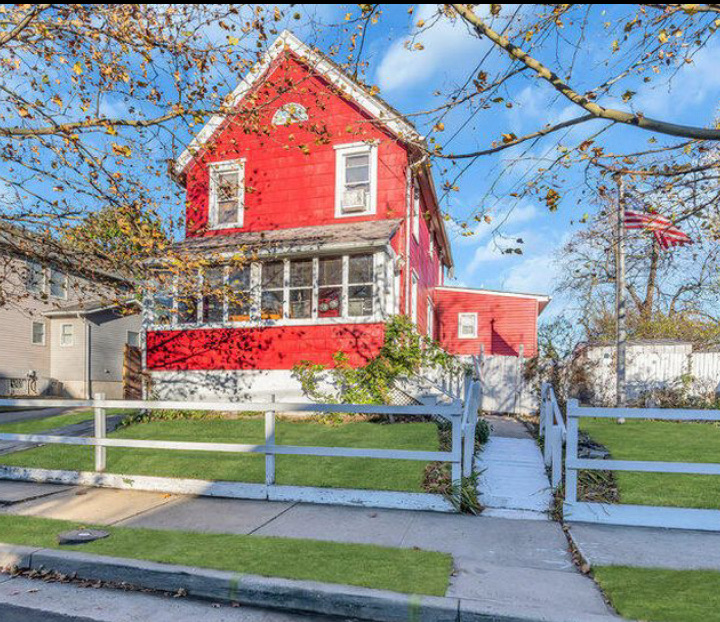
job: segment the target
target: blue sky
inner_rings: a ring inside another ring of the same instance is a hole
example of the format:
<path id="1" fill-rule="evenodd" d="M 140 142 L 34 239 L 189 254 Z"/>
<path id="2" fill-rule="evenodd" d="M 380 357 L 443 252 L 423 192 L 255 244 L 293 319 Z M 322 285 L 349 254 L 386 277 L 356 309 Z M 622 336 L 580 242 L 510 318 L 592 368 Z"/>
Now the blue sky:
<path id="1" fill-rule="evenodd" d="M 456 263 L 456 282 L 461 285 L 526 292 L 552 293 L 559 267 L 555 261 L 555 253 L 580 225 L 579 217 L 595 208 L 584 196 L 589 192 L 582 169 L 566 171 L 561 182 L 565 200 L 554 214 L 536 198 L 517 201 L 508 195 L 526 182 L 548 157 L 556 157 L 559 142 L 572 146 L 581 138 L 598 131 L 603 125 L 595 121 L 564 134 L 559 133 L 532 147 L 521 162 L 514 162 L 525 146 L 481 159 L 461 178 L 460 191 L 443 200 L 443 207 L 460 218 L 481 211 L 492 214 L 493 224 L 477 224 L 475 236 L 463 237 L 455 226 L 449 225 Z M 363 58 L 369 62 L 366 80 L 380 87 L 380 95 L 405 114 L 428 109 L 443 101 L 432 93 L 465 81 L 488 49 L 488 44 L 470 35 L 463 25 L 442 21 L 417 39 L 425 48 L 421 51 L 408 51 L 404 45 L 419 19 L 430 20 L 436 5 L 418 5 L 410 16 L 405 5 L 385 6 L 380 22 L 369 30 Z M 575 107 L 537 79 L 522 77 L 508 94 L 514 105 L 510 110 L 499 106 L 474 117 L 468 124 L 466 114 L 454 114 L 445 119 L 444 140 L 458 133 L 444 150 L 458 152 L 486 146 L 503 132 L 512 131 L 519 135 L 550 123 L 578 116 Z M 630 105 L 648 115 L 676 122 L 700 125 L 711 123 L 720 102 L 720 73 L 717 69 L 720 42 L 716 39 L 695 57 L 695 62 L 680 68 L 669 85 L 665 79 L 647 85 L 640 78 L 623 82 L 622 89 L 638 91 Z M 610 47 L 617 34 L 602 23 L 614 21 L 612 4 L 597 8 L 597 26 L 591 28 L 576 61 L 572 84 L 579 89 L 600 84 L 613 69 Z M 648 146 L 649 133 L 626 127 L 614 127 L 602 135 L 597 142 L 616 152 L 626 152 Z M 522 238 L 523 255 L 502 255 L 501 248 L 512 244 Z M 505 61 L 492 52 L 482 65 L 491 73 Z M 342 17 L 344 9 L 320 9 L 328 22 Z M 605 99 L 607 103 L 627 108 L 620 100 Z M 561 310 L 564 301 L 557 299 L 553 313 Z M 610 66 L 603 63 L 610 56 Z M 436 165 L 436 182 L 440 181 Z"/>

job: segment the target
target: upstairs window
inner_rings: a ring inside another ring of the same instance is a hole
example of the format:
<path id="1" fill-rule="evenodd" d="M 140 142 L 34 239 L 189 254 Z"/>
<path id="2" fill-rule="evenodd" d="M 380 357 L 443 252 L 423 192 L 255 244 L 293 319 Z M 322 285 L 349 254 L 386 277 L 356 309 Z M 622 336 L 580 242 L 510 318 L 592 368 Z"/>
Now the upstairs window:
<path id="1" fill-rule="evenodd" d="M 45 292 L 45 272 L 43 267 L 39 263 L 32 261 L 28 261 L 26 265 L 26 288 L 28 292 L 40 294 Z"/>
<path id="2" fill-rule="evenodd" d="M 244 160 L 236 160 L 226 162 L 214 163 L 210 165 L 210 198 L 209 215 L 210 227 L 215 228 L 243 227 L 244 217 Z"/>
<path id="3" fill-rule="evenodd" d="M 473 339 L 477 338 L 477 332 L 478 318 L 477 313 L 458 313 L 458 338 L 463 339 Z"/>
<path id="4" fill-rule="evenodd" d="M 357 143 L 336 146 L 336 217 L 372 214 L 376 213 L 377 175 L 377 148 L 375 144 Z"/>
<path id="5" fill-rule="evenodd" d="M 63 299 L 67 299 L 68 279 L 67 275 L 56 269 L 52 268 L 50 271 L 50 295 L 55 298 Z"/>
<path id="6" fill-rule="evenodd" d="M 416 178 L 413 185 L 412 228 L 412 232 L 416 241 L 419 241 L 420 221 L 421 206 L 420 189 L 417 179 Z"/>

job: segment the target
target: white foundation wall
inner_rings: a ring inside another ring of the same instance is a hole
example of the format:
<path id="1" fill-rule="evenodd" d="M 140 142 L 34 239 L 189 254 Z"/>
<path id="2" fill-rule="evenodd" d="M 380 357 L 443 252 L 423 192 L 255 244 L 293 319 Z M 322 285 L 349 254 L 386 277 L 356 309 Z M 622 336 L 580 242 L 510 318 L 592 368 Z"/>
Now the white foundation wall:
<path id="1" fill-rule="evenodd" d="M 290 370 L 214 370 L 212 371 L 158 371 L 148 372 L 152 383 L 147 399 L 170 400 L 199 400 L 256 401 L 262 402 L 269 401 L 272 395 L 277 402 L 297 402 L 308 403 L 313 401 L 304 395 L 299 381 L 294 378 Z M 331 392 L 332 386 L 326 383 L 322 390 Z"/>

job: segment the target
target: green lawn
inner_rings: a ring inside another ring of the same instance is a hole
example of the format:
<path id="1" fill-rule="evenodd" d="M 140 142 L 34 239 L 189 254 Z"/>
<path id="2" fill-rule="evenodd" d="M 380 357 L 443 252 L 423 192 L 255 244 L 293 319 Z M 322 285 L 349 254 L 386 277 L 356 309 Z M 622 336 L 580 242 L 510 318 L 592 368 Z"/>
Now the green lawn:
<path id="1" fill-rule="evenodd" d="M 720 622 L 720 572 L 695 570 L 689 571 L 619 567 L 597 567 L 592 570 L 596 579 L 616 609 L 623 617 L 651 622 Z"/>
<path id="2" fill-rule="evenodd" d="M 421 492 L 425 463 L 405 460 L 382 460 L 358 458 L 324 458 L 309 456 L 281 456 L 276 457 L 276 480 L 278 484 L 411 491 Z M 264 482 L 264 456 L 260 454 L 232 454 L 189 451 L 167 451 L 108 448 L 108 472 L 128 474 L 250 482 Z M 383 449 L 388 448 L 437 451 L 439 447 L 437 428 L 434 423 L 383 424 L 363 422 L 351 422 L 335 425 L 304 421 L 300 422 L 278 420 L 276 428 L 276 443 L 289 445 L 358 447 Z M 256 419 L 224 420 L 223 419 L 163 421 L 135 424 L 117 431 L 110 436 L 120 438 L 212 442 L 264 443 L 264 421 Z M 15 466 L 70 470 L 93 470 L 93 448 L 64 445 L 52 445 L 0 457 L 0 464 Z"/>
<path id="3" fill-rule="evenodd" d="M 401 592 L 442 596 L 447 591 L 453 558 L 446 554 L 415 549 L 398 549 L 371 545 L 351 544 L 273 537 L 214 534 L 101 526 L 112 535 L 106 539 L 78 546 L 59 546 L 55 539 L 59 532 L 80 527 L 77 523 L 31 517 L 0 515 L 0 542 L 48 548 L 60 548 L 104 555 L 216 569 L 248 574 L 346 584 Z"/>
<path id="4" fill-rule="evenodd" d="M 0 423 L 0 433 L 25 434 L 33 434 L 74 424 L 93 419 L 94 415 L 93 410 L 84 410 L 82 411 L 70 412 L 42 418 L 10 423 Z M 122 409 L 108 409 L 107 414 L 110 415 L 123 414 L 131 412 L 130 410 Z"/>
<path id="5" fill-rule="evenodd" d="M 643 421 L 630 420 L 621 425 L 612 419 L 582 419 L 582 429 L 594 439 L 607 447 L 614 459 L 624 460 L 720 463 L 720 425 L 705 423 Z M 708 475 L 692 475 L 628 472 L 615 472 L 622 503 L 698 508 L 720 508 L 720 477 Z"/>

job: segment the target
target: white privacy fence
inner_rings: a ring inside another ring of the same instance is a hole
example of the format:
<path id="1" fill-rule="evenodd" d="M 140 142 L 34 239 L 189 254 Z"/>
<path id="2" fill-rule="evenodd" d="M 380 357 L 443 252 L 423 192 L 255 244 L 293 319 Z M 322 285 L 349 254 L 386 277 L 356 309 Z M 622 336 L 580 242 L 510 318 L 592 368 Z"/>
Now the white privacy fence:
<path id="1" fill-rule="evenodd" d="M 551 484 L 554 490 L 561 483 L 562 479 L 563 446 L 566 440 L 566 426 L 555 395 L 553 387 L 548 383 L 542 383 L 541 392 L 539 418 L 539 435 L 544 438 L 543 452 L 544 462 L 551 472 Z"/>
<path id="2" fill-rule="evenodd" d="M 578 446 L 580 422 L 584 418 L 673 421 L 720 422 L 720 411 L 716 410 L 581 407 L 576 399 L 567 403 L 567 446 L 564 517 L 571 521 L 640 526 L 720 531 L 720 510 L 587 502 L 579 501 L 577 497 L 578 470 L 624 471 L 654 473 L 695 474 L 720 476 L 720 455 L 716 463 L 695 463 L 652 461 L 638 461 L 607 459 L 581 459 L 578 455 Z"/>
<path id="3" fill-rule="evenodd" d="M 95 447 L 95 470 L 91 472 L 63 471 L 35 468 L 0 466 L 0 479 L 39 481 L 212 496 L 290 501 L 298 501 L 411 509 L 450 511 L 454 509 L 450 502 L 437 494 L 322 488 L 303 486 L 283 486 L 276 483 L 275 456 L 282 455 L 375 459 L 450 462 L 452 482 L 460 482 L 463 472 L 463 464 L 472 464 L 471 459 L 463 459 L 463 451 L 474 451 L 474 445 L 465 440 L 468 434 L 474 435 L 477 413 L 468 411 L 478 400 L 479 386 L 469 388 L 465 405 L 458 401 L 448 406 L 393 406 L 358 404 L 267 403 L 106 400 L 99 394 L 92 400 L 65 400 L 1 399 L 0 407 L 57 407 L 94 409 L 94 436 L 58 436 L 42 434 L 0 434 L 0 440 L 45 445 L 73 445 Z M 298 446 L 277 444 L 275 435 L 276 415 L 293 415 L 333 413 L 391 415 L 410 417 L 435 416 L 449 422 L 451 429 L 451 448 L 447 451 Z M 252 444 L 129 439 L 107 437 L 106 410 L 111 409 L 182 410 L 213 412 L 245 412 L 264 413 L 265 422 L 264 444 Z M 197 480 L 107 473 L 107 448 L 131 448 L 164 451 L 188 451 L 265 454 L 265 484 Z"/>

